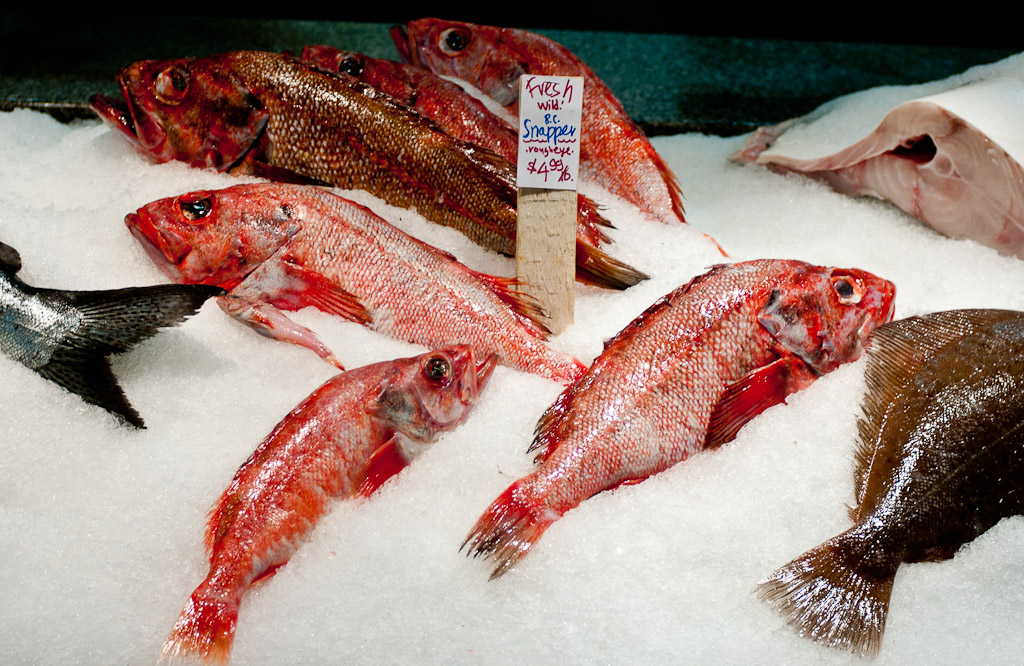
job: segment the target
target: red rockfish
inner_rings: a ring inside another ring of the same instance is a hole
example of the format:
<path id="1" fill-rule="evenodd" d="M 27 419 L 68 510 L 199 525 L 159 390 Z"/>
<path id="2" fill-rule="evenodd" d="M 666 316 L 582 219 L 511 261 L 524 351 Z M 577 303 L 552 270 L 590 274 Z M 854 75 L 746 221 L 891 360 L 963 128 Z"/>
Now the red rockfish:
<path id="1" fill-rule="evenodd" d="M 758 260 L 715 267 L 659 300 L 612 339 L 585 375 L 564 391 L 540 418 L 530 451 L 537 451 L 538 469 L 512 484 L 484 513 L 466 539 L 470 553 L 496 559 L 492 579 L 510 569 L 560 516 L 595 494 L 622 484 L 637 483 L 703 450 L 716 447 L 734 438 L 739 428 L 756 415 L 844 363 L 860 357 L 867 335 L 892 316 L 895 289 L 891 283 L 862 270 L 820 267 L 793 260 Z"/>
<path id="2" fill-rule="evenodd" d="M 360 205 L 318 186 L 261 183 L 240 185 L 214 191 L 198 191 L 152 202 L 125 218 L 130 230 L 166 275 L 179 282 L 218 285 L 230 291 L 218 300 L 225 311 L 268 336 L 308 347 L 333 364 L 339 364 L 331 351 L 311 332 L 280 312 L 311 306 L 363 324 L 386 335 L 431 348 L 457 343 L 472 344 L 479 353 L 496 353 L 505 365 L 569 384 L 587 368 L 573 357 L 550 349 L 545 342 L 548 332 L 533 301 L 515 290 L 515 281 L 472 271 L 441 250 L 415 239 Z"/>
<path id="3" fill-rule="evenodd" d="M 467 418 L 494 366 L 494 356 L 478 365 L 471 347 L 458 346 L 413 357 L 369 365 L 337 375 L 317 389 L 279 423 L 241 467 L 211 512 L 204 541 L 210 557 L 210 573 L 192 594 L 163 647 L 163 656 L 189 656 L 223 664 L 229 659 L 242 597 L 253 584 L 275 573 L 311 533 L 320 519 L 329 511 L 332 500 L 369 494 L 405 466 L 442 432 L 452 430 Z"/>
<path id="4" fill-rule="evenodd" d="M 867 390 L 859 423 L 854 476 L 856 504 L 849 511 L 855 525 L 787 564 L 759 583 L 755 591 L 790 622 L 802 635 L 826 645 L 870 656 L 879 651 L 895 576 L 903 563 L 945 560 L 1003 518 L 1024 513 L 1024 335 L 1024 312 L 1003 310 L 953 310 L 895 321 L 879 328 L 870 340 L 865 377 Z"/>
<path id="5" fill-rule="evenodd" d="M 568 76 L 582 76 L 584 80 L 583 117 L 580 162 L 581 175 L 641 209 L 648 218 L 665 222 L 685 222 L 678 179 L 652 146 L 642 130 L 633 122 L 618 99 L 591 69 L 565 47 L 544 36 L 524 30 L 489 26 L 424 17 L 392 30 L 392 36 L 405 61 L 437 73 L 465 80 L 518 116 L 519 78 L 524 74 Z"/>
<path id="6" fill-rule="evenodd" d="M 194 166 L 265 177 L 277 181 L 323 184 L 366 191 L 392 206 L 414 210 L 432 222 L 455 228 L 479 245 L 509 256 L 515 255 L 517 196 L 515 164 L 494 153 L 450 136 L 430 120 L 375 89 L 348 76 L 334 74 L 289 55 L 265 52 L 242 51 L 201 58 L 137 62 L 121 70 L 118 76 L 124 104 L 95 94 L 89 101 L 95 112 L 147 155 L 159 161 L 180 160 Z M 614 259 L 595 246 L 593 237 L 610 224 L 592 204 L 577 208 L 594 218 L 577 219 L 576 268 L 579 282 L 622 290 L 647 278 L 646 274 Z"/>

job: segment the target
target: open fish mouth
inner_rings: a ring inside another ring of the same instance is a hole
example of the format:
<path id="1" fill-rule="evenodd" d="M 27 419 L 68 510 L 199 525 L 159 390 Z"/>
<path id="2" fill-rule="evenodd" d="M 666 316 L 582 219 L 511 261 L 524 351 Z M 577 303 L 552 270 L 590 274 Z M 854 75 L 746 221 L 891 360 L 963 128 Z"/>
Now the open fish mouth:
<path id="1" fill-rule="evenodd" d="M 89 106 L 101 119 L 109 125 L 116 128 L 131 139 L 137 142 L 138 140 L 135 122 L 127 103 L 117 101 L 100 94 L 94 94 L 89 99 Z"/>

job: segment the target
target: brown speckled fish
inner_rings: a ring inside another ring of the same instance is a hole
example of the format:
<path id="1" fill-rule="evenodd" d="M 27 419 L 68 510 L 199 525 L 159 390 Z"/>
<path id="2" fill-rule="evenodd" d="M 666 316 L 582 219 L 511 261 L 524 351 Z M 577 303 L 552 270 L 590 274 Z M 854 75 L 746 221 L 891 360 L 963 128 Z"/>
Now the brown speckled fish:
<path id="1" fill-rule="evenodd" d="M 581 76 L 585 78 L 580 163 L 581 177 L 591 180 L 638 207 L 651 219 L 678 223 L 684 221 L 681 190 L 676 176 L 658 154 L 640 128 L 631 120 L 619 100 L 591 69 L 565 47 L 542 35 L 529 31 L 429 18 L 423 18 L 393 29 L 391 35 L 406 61 L 437 73 L 465 80 L 506 108 L 514 115 L 518 115 L 519 78 L 523 74 Z"/>
<path id="2" fill-rule="evenodd" d="M 827 645 L 869 655 L 879 651 L 895 573 L 903 563 L 944 560 L 1004 517 L 1024 513 L 1024 313 L 1000 310 L 964 310 L 935 313 L 894 322 L 877 329 L 870 345 L 866 372 L 867 390 L 860 422 L 855 479 L 856 505 L 850 512 L 855 526 L 792 561 L 759 583 L 755 591 L 790 622 L 801 634 Z"/>
<path id="3" fill-rule="evenodd" d="M 514 165 L 497 154 L 449 136 L 429 120 L 369 86 L 316 67 L 291 56 L 267 52 L 241 51 L 200 58 L 137 62 L 123 69 L 118 77 L 125 104 L 96 95 L 89 102 L 98 115 L 129 138 L 141 150 L 158 161 L 181 160 L 194 166 L 263 176 L 276 180 L 314 182 L 367 191 L 393 206 L 414 209 L 430 221 L 457 229 L 478 244 L 509 256 L 515 253 L 517 191 Z M 605 219 L 579 220 L 576 250 L 577 279 L 584 283 L 622 290 L 646 278 L 645 274 L 608 256 L 591 242 L 594 228 L 609 225 Z"/>
<path id="4" fill-rule="evenodd" d="M 511 568 L 558 518 L 596 493 L 650 477 L 702 450 L 730 441 L 745 422 L 822 375 L 860 356 L 868 333 L 892 316 L 894 285 L 865 271 L 815 266 L 793 260 L 758 260 L 717 267 L 659 300 L 608 343 L 586 374 L 565 390 L 540 419 L 530 451 L 537 451 L 538 470 L 512 484 L 481 516 L 466 540 L 470 553 L 495 559 L 494 578 Z"/>

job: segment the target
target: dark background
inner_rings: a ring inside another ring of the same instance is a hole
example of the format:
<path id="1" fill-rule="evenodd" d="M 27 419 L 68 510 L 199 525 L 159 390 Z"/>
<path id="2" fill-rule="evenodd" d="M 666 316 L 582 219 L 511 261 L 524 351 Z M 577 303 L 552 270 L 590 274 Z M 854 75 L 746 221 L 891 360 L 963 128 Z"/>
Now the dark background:
<path id="1" fill-rule="evenodd" d="M 959 6 L 954 10 L 896 6 L 880 10 L 847 2 L 811 6 L 760 4 L 744 11 L 729 2 L 698 6 L 659 3 L 595 1 L 566 4 L 547 2 L 527 7 L 476 1 L 435 3 L 427 10 L 379 2 L 347 6 L 339 1 L 324 7 L 285 2 L 258 10 L 223 4 L 199 15 L 196 5 L 145 7 L 107 5 L 93 11 L 51 12 L 17 11 L 0 14 L 0 111 L 25 107 L 48 111 L 61 119 L 93 117 L 86 103 L 91 93 L 118 95 L 114 78 L 119 67 L 137 60 L 209 55 L 237 49 L 296 51 L 309 44 L 330 44 L 376 57 L 399 58 L 388 32 L 389 26 L 428 16 L 534 30 L 559 41 L 591 66 L 621 100 L 629 113 L 649 135 L 693 131 L 733 135 L 801 114 L 837 96 L 878 85 L 898 85 L 940 79 L 1024 50 L 1024 33 L 1014 17 Z"/>

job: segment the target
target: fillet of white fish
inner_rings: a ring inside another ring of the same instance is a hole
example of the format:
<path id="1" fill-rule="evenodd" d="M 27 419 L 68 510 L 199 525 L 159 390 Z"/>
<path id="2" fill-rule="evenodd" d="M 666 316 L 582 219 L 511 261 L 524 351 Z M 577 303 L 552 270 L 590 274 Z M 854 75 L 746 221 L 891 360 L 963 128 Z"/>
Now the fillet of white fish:
<path id="1" fill-rule="evenodd" d="M 760 129 L 749 137 L 732 160 L 764 165 L 774 170 L 799 172 L 823 180 L 840 192 L 852 195 L 869 195 L 888 200 L 947 236 L 970 239 L 1006 254 L 1024 257 L 1024 58 L 1016 56 L 996 64 L 975 68 L 950 79 L 917 86 L 878 88 L 833 100 L 807 116 Z M 855 130 L 861 138 L 850 141 Z"/>

